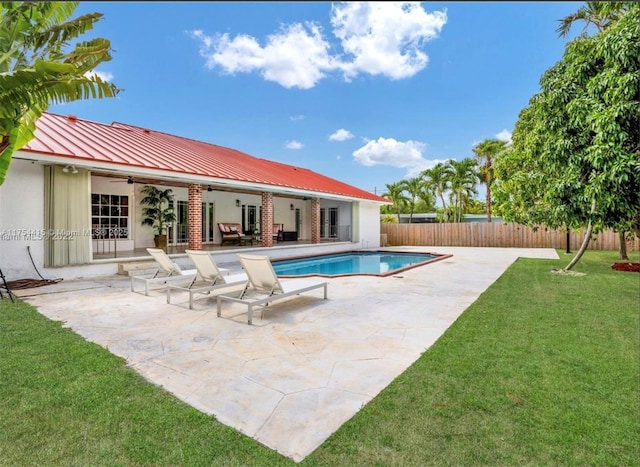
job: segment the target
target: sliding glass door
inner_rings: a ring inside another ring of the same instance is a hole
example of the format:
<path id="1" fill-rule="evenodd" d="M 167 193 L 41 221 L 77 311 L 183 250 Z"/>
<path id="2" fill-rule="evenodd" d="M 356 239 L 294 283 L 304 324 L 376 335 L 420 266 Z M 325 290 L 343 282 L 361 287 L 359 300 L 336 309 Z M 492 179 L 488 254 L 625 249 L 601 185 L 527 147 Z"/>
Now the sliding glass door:
<path id="1" fill-rule="evenodd" d="M 214 240 L 214 202 L 202 202 L 202 243 L 212 243 Z"/>
<path id="2" fill-rule="evenodd" d="M 324 239 L 334 239 L 338 237 L 338 207 L 333 207 L 331 208 L 320 208 L 320 237 Z"/>

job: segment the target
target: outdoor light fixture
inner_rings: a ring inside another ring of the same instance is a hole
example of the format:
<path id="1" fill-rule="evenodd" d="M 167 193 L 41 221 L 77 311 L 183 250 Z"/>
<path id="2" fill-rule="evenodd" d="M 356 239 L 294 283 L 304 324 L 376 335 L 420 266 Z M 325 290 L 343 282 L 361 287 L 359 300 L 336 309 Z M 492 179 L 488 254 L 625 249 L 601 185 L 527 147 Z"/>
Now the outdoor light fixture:
<path id="1" fill-rule="evenodd" d="M 74 165 L 67 165 L 61 170 L 65 173 L 69 173 L 71 171 L 72 174 L 77 174 L 78 172 L 78 171 Z"/>
<path id="2" fill-rule="evenodd" d="M 134 184 L 134 180 L 133 180 L 132 176 L 129 176 L 127 180 L 127 183 L 130 184 Z"/>
<path id="3" fill-rule="evenodd" d="M 209 192 L 213 191 L 213 189 L 210 185 L 207 187 L 207 191 Z"/>
<path id="4" fill-rule="evenodd" d="M 239 207 L 240 207 L 240 200 L 238 199 L 236 199 L 236 206 Z"/>
<path id="5" fill-rule="evenodd" d="M 294 205 L 292 204 L 290 204 L 290 210 L 294 211 L 292 210 L 294 210 Z"/>

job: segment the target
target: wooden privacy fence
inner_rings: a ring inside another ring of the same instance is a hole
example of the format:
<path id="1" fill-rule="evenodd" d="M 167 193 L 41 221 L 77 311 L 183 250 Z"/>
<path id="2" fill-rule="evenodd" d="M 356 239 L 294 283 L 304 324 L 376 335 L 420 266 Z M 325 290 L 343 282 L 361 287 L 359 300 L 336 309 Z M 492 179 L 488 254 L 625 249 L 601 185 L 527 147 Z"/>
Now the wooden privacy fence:
<path id="1" fill-rule="evenodd" d="M 489 223 L 483 222 L 464 222 L 462 223 L 436 223 L 402 224 L 381 223 L 381 233 L 383 238 L 386 234 L 387 243 L 391 246 L 446 246 L 548 248 L 566 249 L 567 237 L 566 232 L 541 228 L 535 233 L 532 228 L 512 223 L 496 222 Z M 610 230 L 593 236 L 588 248 L 594 250 L 619 250 L 619 234 Z M 575 251 L 580 247 L 584 238 L 584 232 L 570 232 L 570 248 Z M 627 243 L 628 252 L 638 251 L 640 247 L 640 240 L 636 237 Z"/>

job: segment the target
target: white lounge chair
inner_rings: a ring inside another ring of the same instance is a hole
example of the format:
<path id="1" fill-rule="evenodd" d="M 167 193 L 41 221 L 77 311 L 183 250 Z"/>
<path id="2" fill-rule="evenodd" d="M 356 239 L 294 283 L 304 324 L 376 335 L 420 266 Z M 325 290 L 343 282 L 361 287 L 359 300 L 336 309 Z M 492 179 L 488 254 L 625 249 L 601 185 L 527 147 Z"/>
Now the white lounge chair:
<path id="1" fill-rule="evenodd" d="M 304 278 L 278 279 L 270 260 L 267 256 L 246 254 L 237 254 L 239 260 L 248 278 L 248 282 L 241 294 L 237 297 L 223 294 L 217 296 L 217 314 L 220 318 L 222 302 L 227 301 L 244 304 L 248 306 L 248 324 L 252 324 L 252 317 L 254 306 L 265 306 L 271 302 L 308 291 L 320 288 L 324 288 L 324 299 L 327 299 L 327 281 Z"/>
<path id="2" fill-rule="evenodd" d="M 193 299 L 195 294 L 209 294 L 215 290 L 224 290 L 226 294 L 235 291 L 241 292 L 244 289 L 249 277 L 244 273 L 229 275 L 227 269 L 219 268 L 213 259 L 207 251 L 193 250 L 186 249 L 185 252 L 194 264 L 198 273 L 197 279 L 186 285 L 172 284 L 168 284 L 166 289 L 167 297 L 167 303 L 171 303 L 171 295 L 172 291 L 177 291 L 188 292 L 189 296 L 189 308 L 193 310 Z"/>
<path id="3" fill-rule="evenodd" d="M 131 276 L 131 291 L 136 293 L 135 284 L 141 281 L 144 285 L 144 294 L 149 296 L 149 286 L 153 284 L 161 284 L 165 285 L 169 283 L 176 282 L 189 283 L 195 281 L 197 274 L 197 270 L 182 270 L 162 249 L 154 248 L 147 248 L 148 253 L 153 257 L 159 267 L 152 275 Z"/>

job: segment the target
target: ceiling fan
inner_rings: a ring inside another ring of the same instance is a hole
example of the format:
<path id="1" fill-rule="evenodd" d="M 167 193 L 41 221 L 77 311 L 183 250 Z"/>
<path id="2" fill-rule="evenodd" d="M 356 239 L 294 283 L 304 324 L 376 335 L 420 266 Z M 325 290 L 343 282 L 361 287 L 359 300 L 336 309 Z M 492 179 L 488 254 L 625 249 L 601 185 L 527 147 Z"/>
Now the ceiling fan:
<path id="1" fill-rule="evenodd" d="M 123 179 L 119 178 L 115 180 L 111 180 L 110 183 L 123 183 L 132 184 L 137 183 L 144 184 L 147 182 L 139 180 L 135 180 L 133 176 L 129 176 L 125 179 Z"/>

